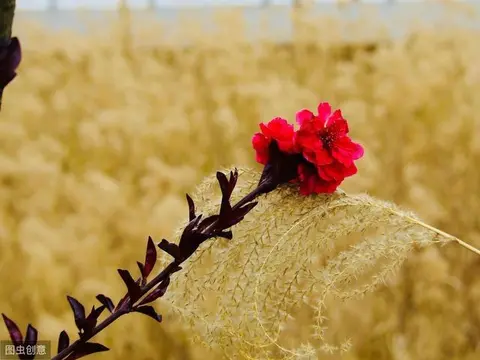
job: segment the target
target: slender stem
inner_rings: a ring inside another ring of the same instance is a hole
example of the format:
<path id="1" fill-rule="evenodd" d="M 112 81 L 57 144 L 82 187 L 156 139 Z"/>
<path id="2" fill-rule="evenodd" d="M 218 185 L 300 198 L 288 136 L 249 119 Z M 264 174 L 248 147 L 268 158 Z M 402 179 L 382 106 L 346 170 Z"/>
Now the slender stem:
<path id="1" fill-rule="evenodd" d="M 442 236 L 456 242 L 463 247 L 473 252 L 478 255 L 480 255 L 480 249 L 479 249 L 452 235 L 423 222 L 412 217 L 398 212 L 390 208 L 388 209 L 391 213 L 409 220 L 411 222 L 421 226 Z M 348 194 L 340 188 L 336 190 L 342 195 L 346 195 Z"/>
<path id="2" fill-rule="evenodd" d="M 263 193 L 264 189 L 266 188 L 266 184 L 263 184 L 258 186 L 252 191 L 244 197 L 236 204 L 232 207 L 232 210 L 235 210 L 246 204 L 250 202 Z"/>
<path id="3" fill-rule="evenodd" d="M 9 45 L 11 37 L 14 16 L 16 4 L 16 0 L 0 0 L 0 49 Z M 2 103 L 2 97 L 3 93 L 0 88 L 0 110 Z"/>
<path id="4" fill-rule="evenodd" d="M 480 255 L 480 250 L 469 244 L 461 240 L 454 236 L 434 227 L 414 218 L 403 214 L 400 214 L 394 210 L 390 209 L 391 212 L 395 214 L 405 218 L 412 222 L 417 224 L 442 236 L 450 239 L 456 242 L 463 247 L 473 252 L 478 255 Z"/>
<path id="5" fill-rule="evenodd" d="M 8 43 L 11 37 L 12 31 L 13 21 L 16 3 L 16 0 L 0 0 L 0 19 L 1 17 L 0 26 L 0 45 L 4 45 Z"/>
<path id="6" fill-rule="evenodd" d="M 57 354 L 50 360 L 60 360 L 64 359 L 75 350 L 122 316 L 131 312 L 128 308 L 128 300 L 126 302 L 106 318 L 93 329 L 91 333 L 77 340 Z M 181 263 L 177 261 L 173 261 L 154 278 L 142 287 L 141 286 L 140 299 L 173 273 Z M 237 204 L 233 206 L 233 209 L 237 209 L 243 205 L 252 201 L 263 192 L 265 187 L 264 185 L 260 185 L 240 200 Z M 211 225 L 214 226 L 216 222 Z"/>

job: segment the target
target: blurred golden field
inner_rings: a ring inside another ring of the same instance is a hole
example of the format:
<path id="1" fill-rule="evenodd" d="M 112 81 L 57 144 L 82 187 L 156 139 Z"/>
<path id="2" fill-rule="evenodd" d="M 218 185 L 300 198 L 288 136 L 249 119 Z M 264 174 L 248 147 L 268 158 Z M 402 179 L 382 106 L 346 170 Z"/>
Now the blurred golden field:
<path id="1" fill-rule="evenodd" d="M 178 24 L 178 38 L 192 40 L 190 47 L 154 44 L 162 35 L 160 24 L 146 22 L 133 24 L 127 12 L 107 27 L 84 35 L 55 31 L 17 21 L 14 32 L 24 39 L 24 57 L 17 79 L 6 89 L 0 123 L 0 309 L 25 328 L 29 320 L 38 329 L 41 339 L 56 341 L 59 332 L 65 328 L 73 339 L 77 333 L 65 295 L 69 294 L 91 308 L 99 292 L 118 300 L 125 290 L 115 269 L 124 268 L 136 271 L 135 260 L 143 260 L 146 237 L 173 239 L 174 228 L 188 216 L 184 193 L 192 191 L 205 176 L 229 165 L 256 167 L 250 140 L 259 123 L 280 115 L 294 121 L 295 112 L 305 107 L 314 109 L 319 101 L 328 101 L 349 120 L 352 138 L 364 144 L 366 155 L 358 164 L 360 172 L 341 186 L 348 192 L 365 192 L 411 209 L 432 224 L 480 248 L 480 45 L 478 31 L 454 28 L 446 23 L 440 28 L 413 27 L 410 36 L 392 41 L 380 29 L 376 32 L 374 18 L 352 25 L 352 34 L 370 33 L 369 43 L 346 43 L 340 39 L 339 25 L 331 19 L 308 19 L 301 10 L 294 14 L 295 34 L 292 42 L 280 44 L 265 40 L 251 45 L 241 36 L 242 20 L 236 11 L 218 11 L 220 33 L 204 34 L 192 18 Z M 351 332 L 354 346 L 342 359 L 357 360 L 472 360 L 480 358 L 480 259 L 457 245 L 415 251 L 394 282 L 380 289 L 370 300 L 357 305 L 362 321 L 335 324 L 335 330 Z M 112 349 L 107 353 L 91 356 L 100 359 L 219 359 L 223 357 L 188 343 L 189 334 L 172 318 L 159 325 L 143 315 L 129 315 L 114 324 L 95 339 Z M 0 339 L 7 339 L 5 328 L 0 326 Z"/>

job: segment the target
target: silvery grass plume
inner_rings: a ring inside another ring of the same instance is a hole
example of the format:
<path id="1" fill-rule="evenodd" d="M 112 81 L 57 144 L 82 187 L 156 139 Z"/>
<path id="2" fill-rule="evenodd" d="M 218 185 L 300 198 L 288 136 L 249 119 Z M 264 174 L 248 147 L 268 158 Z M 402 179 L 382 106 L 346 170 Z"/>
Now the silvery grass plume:
<path id="1" fill-rule="evenodd" d="M 349 300 L 359 299 L 374 290 L 396 272 L 413 249 L 460 240 L 424 223 L 414 214 L 367 195 L 350 195 L 338 189 L 334 194 L 320 194 L 306 197 L 298 194 L 298 187 L 288 183 L 261 197 L 258 206 L 240 223 L 235 226 L 235 243 L 205 242 L 186 263 L 163 300 L 172 305 L 172 312 L 181 316 L 196 329 L 197 336 L 195 340 L 223 352 L 227 358 L 270 359 L 315 359 L 323 352 L 347 351 L 350 345 L 349 338 L 334 343 L 328 342 L 329 308 Z M 218 205 L 215 179 L 213 175 L 199 186 L 194 198 L 203 210 L 215 212 Z M 261 173 L 250 169 L 240 169 L 237 196 L 248 192 L 257 186 Z M 305 325 L 306 318 L 302 318 L 303 330 L 291 336 L 296 317 L 304 309 L 310 310 L 310 325 Z"/>
<path id="2" fill-rule="evenodd" d="M 252 141 L 258 163 L 265 165 L 262 174 L 247 169 L 240 175 L 241 193 L 248 193 L 270 176 L 281 181 L 274 181 L 278 186 L 262 193 L 266 195 L 249 216 L 235 227 L 235 244 L 222 247 L 205 244 L 189 259 L 172 292 L 165 298 L 179 314 L 192 323 L 200 335 L 197 340 L 222 351 L 227 358 L 267 359 L 272 358 L 316 358 L 320 351 L 331 352 L 348 350 L 350 343 L 347 337 L 343 343 L 326 331 L 333 313 L 342 303 L 360 298 L 373 291 L 398 269 L 413 248 L 454 240 L 480 254 L 477 250 L 451 236 L 420 221 L 415 215 L 398 208 L 394 205 L 365 195 L 348 195 L 337 188 L 345 178 L 357 173 L 355 162 L 363 156 L 364 148 L 350 139 L 348 122 L 339 110 L 333 111 L 329 103 L 321 102 L 317 107 L 317 115 L 305 108 L 296 113 L 297 130 L 283 118 L 276 117 L 266 124 L 260 124 L 261 132 L 254 135 Z M 210 178 L 199 187 L 196 197 L 204 211 L 215 211 L 216 195 L 213 187 L 214 179 Z M 302 321 L 297 321 L 300 314 L 308 314 Z"/>

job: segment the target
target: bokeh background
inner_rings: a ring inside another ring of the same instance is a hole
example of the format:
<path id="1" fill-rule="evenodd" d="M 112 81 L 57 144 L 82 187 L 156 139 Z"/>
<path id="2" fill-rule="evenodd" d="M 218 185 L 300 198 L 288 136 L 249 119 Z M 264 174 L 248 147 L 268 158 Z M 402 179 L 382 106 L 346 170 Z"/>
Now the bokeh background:
<path id="1" fill-rule="evenodd" d="M 74 296 L 90 308 L 97 293 L 104 293 L 116 300 L 124 293 L 116 268 L 136 269 L 135 260 L 142 260 L 147 237 L 172 239 L 174 228 L 188 216 L 184 194 L 192 190 L 207 175 L 228 165 L 256 167 L 250 140 L 259 123 L 280 115 L 294 121 L 295 112 L 304 107 L 314 109 L 319 101 L 328 101 L 349 120 L 352 138 L 364 144 L 366 155 L 358 164 L 359 174 L 343 183 L 347 192 L 365 192 L 413 210 L 430 223 L 480 248 L 480 32 L 480 8 L 462 2 L 444 5 L 419 3 L 408 7 L 343 3 L 320 7 L 310 3 L 243 8 L 132 10 L 127 6 L 97 15 L 84 11 L 38 14 L 18 12 L 13 32 L 23 41 L 24 58 L 17 78 L 6 90 L 0 120 L 0 309 L 25 328 L 30 321 L 38 328 L 42 340 L 56 341 L 59 332 L 65 328 L 74 339 L 76 332 L 65 295 Z M 335 324 L 353 333 L 354 348 L 342 359 L 389 360 L 472 360 L 480 358 L 480 259 L 457 245 L 415 251 L 393 282 L 379 290 L 369 304 L 359 304 L 362 322 Z M 91 359 L 223 359 L 189 342 L 189 332 L 174 318 L 159 324 L 140 314 L 123 318 L 95 339 L 112 349 Z M 0 339 L 8 337 L 2 325 Z"/>

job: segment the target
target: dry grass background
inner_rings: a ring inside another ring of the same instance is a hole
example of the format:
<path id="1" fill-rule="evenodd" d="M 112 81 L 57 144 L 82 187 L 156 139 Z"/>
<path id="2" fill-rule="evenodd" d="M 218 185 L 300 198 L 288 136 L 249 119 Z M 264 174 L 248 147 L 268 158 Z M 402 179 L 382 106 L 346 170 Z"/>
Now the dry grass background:
<path id="1" fill-rule="evenodd" d="M 313 108 L 322 99 L 340 108 L 351 125 L 352 137 L 365 145 L 366 156 L 359 164 L 359 173 L 342 186 L 348 192 L 361 191 L 415 210 L 428 222 L 480 247 L 480 140 L 480 77 L 478 32 L 448 27 L 412 30 L 411 36 L 391 42 L 380 36 L 371 46 L 348 45 L 341 41 L 338 23 L 329 19 L 309 21 L 301 12 L 295 16 L 296 32 L 292 43 L 282 45 L 264 42 L 253 45 L 234 35 L 243 25 L 239 14 L 231 11 L 218 15 L 224 31 L 213 35 L 202 33 L 191 19 L 179 24 L 180 38 L 193 40 L 192 47 L 152 46 L 150 41 L 161 36 L 159 24 L 129 24 L 128 14 L 107 29 L 87 34 L 59 33 L 17 22 L 16 33 L 24 38 L 24 58 L 18 77 L 7 89 L 0 124 L 0 309 L 25 327 L 29 320 L 40 330 L 41 338 L 54 340 L 65 326 L 73 338 L 75 331 L 65 294 L 72 295 L 90 307 L 97 292 L 117 298 L 124 292 L 116 268 L 134 269 L 135 261 L 142 259 L 147 236 L 171 238 L 176 225 L 188 215 L 183 193 L 190 192 L 208 174 L 227 165 L 254 166 L 250 140 L 259 123 L 280 115 L 292 120 L 299 107 Z M 344 359 L 439 360 L 472 360 L 480 357 L 480 259 L 455 245 L 415 251 L 394 281 L 351 309 L 351 317 L 335 325 L 335 330 L 354 333 L 354 347 Z M 188 344 L 188 336 L 172 318 L 160 325 L 139 314 L 120 320 L 97 338 L 113 350 L 95 357 L 106 359 L 181 359 L 222 358 Z M 356 24 L 351 30 L 360 33 L 373 29 L 373 22 Z M 138 30 L 132 37 L 125 31 L 129 25 Z M 7 336 L 2 326 L 0 339 Z"/>

